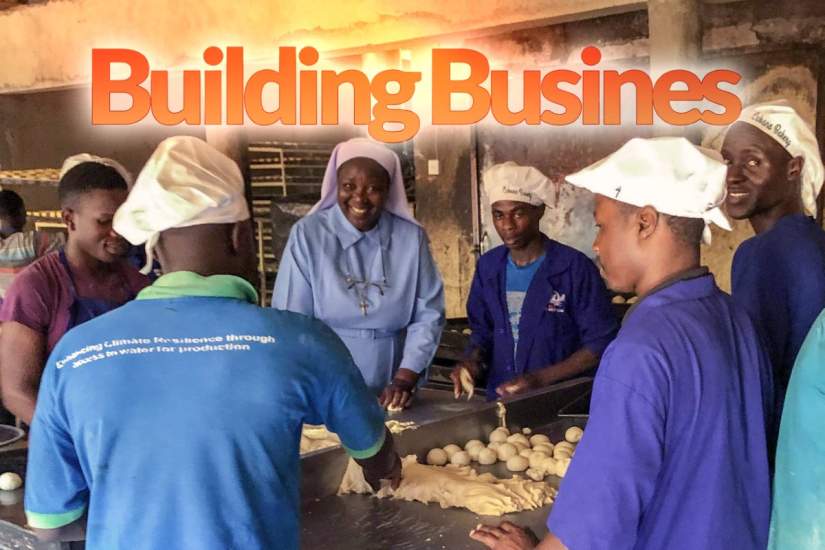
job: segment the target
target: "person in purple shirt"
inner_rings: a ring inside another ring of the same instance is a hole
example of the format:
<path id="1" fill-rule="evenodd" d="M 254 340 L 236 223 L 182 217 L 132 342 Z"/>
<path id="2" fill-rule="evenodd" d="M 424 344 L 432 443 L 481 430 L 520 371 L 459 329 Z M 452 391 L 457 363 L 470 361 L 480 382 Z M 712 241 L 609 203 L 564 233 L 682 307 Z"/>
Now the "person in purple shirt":
<path id="1" fill-rule="evenodd" d="M 725 166 L 680 137 L 645 140 L 633 139 L 605 160 L 568 177 L 568 181 L 597 193 L 595 215 L 599 231 L 594 246 L 610 289 L 639 294 L 640 300 L 628 313 L 617 336 L 604 353 L 594 382 L 589 420 L 548 518 L 549 533 L 537 546 L 543 549 L 764 549 L 767 542 L 770 513 L 770 494 L 765 417 L 770 414 L 772 387 L 769 362 L 752 321 L 715 283 L 712 274 L 700 266 L 699 241 L 710 239 L 709 222 L 730 228 L 718 206 L 723 199 Z M 476 528 L 470 536 L 495 549 L 532 548 L 537 541 L 512 523 Z"/>
<path id="2" fill-rule="evenodd" d="M 775 423 L 778 427 L 789 379 L 799 350 L 814 321 L 825 306 L 825 232 L 815 221 L 817 209 L 816 202 L 825 174 L 816 137 L 793 108 L 783 102 L 752 105 L 744 109 L 739 119 L 726 133 L 721 152 L 728 166 L 726 208 L 732 219 L 748 219 L 756 235 L 742 243 L 736 251 L 732 263 L 732 295 L 735 301 L 747 310 L 762 332 L 773 367 L 776 390 Z"/>
<path id="3" fill-rule="evenodd" d="M 128 195 L 127 173 L 113 161 L 82 154 L 79 164 L 72 156 L 64 166 L 70 166 L 61 177 L 58 189 L 64 222 L 69 230 L 65 247 L 42 257 L 19 273 L 7 291 L 0 310 L 2 329 L 0 336 L 0 373 L 2 377 L 2 396 L 5 407 L 25 423 L 30 424 L 33 417 L 41 375 L 48 356 L 58 341 L 69 329 L 132 300 L 148 283 L 148 279 L 124 260 L 130 245 L 112 230 L 112 216 Z"/>
<path id="4" fill-rule="evenodd" d="M 500 395 L 512 395 L 592 372 L 605 348 L 616 334 L 618 324 L 602 280 L 594 263 L 581 252 L 549 238 L 540 231 L 540 222 L 545 210 L 545 203 L 552 204 L 555 188 L 550 180 L 536 169 L 508 162 L 491 167 L 485 174 L 485 189 L 491 205 L 494 225 L 504 244 L 489 251 L 479 259 L 467 304 L 468 319 L 472 333 L 465 358 L 451 373 L 456 397 L 462 393 L 461 370 L 467 371 L 476 383 L 486 380 L 487 397 L 490 401 Z"/>

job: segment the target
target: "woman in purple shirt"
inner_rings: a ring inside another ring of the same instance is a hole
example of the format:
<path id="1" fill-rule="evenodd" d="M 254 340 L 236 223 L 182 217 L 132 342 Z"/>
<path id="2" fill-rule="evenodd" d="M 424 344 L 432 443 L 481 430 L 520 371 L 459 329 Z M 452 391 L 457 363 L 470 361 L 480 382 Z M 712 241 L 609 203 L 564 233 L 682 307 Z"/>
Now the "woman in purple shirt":
<path id="1" fill-rule="evenodd" d="M 68 239 L 64 249 L 49 254 L 29 266 L 18 275 L 8 290 L 0 310 L 0 319 L 3 323 L 0 335 L 0 372 L 2 376 L 2 398 L 6 408 L 26 423 L 32 423 L 40 377 L 48 355 L 64 333 L 73 327 L 119 306 L 135 297 L 138 291 L 148 284 L 148 280 L 124 260 L 129 248 L 124 239 L 112 231 L 112 220 L 115 212 L 128 195 L 127 174 L 119 165 L 105 159 L 93 159 L 74 165 L 60 178 L 59 193 L 63 218 L 68 230 Z"/>

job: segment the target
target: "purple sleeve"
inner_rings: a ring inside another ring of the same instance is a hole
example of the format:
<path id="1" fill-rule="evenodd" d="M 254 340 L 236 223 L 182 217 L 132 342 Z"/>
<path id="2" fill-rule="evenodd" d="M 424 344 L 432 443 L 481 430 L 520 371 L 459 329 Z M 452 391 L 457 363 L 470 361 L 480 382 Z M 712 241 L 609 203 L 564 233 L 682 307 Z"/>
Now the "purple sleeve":
<path id="1" fill-rule="evenodd" d="M 595 265 L 589 259 L 583 261 L 576 275 L 576 294 L 578 298 L 572 313 L 579 331 L 580 338 L 582 345 L 595 354 L 600 356 L 615 337 L 618 330 L 618 322 L 607 292 L 605 285 Z"/>
<path id="2" fill-rule="evenodd" d="M 0 312 L 0 321 L 5 322 L 13 321 L 24 325 L 33 330 L 47 335 L 52 316 L 50 309 L 50 295 L 48 282 L 40 271 L 27 268 L 16 277 L 5 294 Z"/>
<path id="3" fill-rule="evenodd" d="M 663 458 L 664 450 L 665 405 L 663 399 L 644 387 L 651 387 L 649 375 L 659 361 L 655 354 L 632 346 L 608 347 L 595 381 L 591 402 L 590 417 L 582 440 L 577 449 L 547 522 L 548 528 L 569 548 L 596 548 L 627 549 L 634 548 L 641 517 L 653 494 Z M 639 378 L 628 384 L 631 377 L 621 372 L 622 367 L 631 367 Z"/>

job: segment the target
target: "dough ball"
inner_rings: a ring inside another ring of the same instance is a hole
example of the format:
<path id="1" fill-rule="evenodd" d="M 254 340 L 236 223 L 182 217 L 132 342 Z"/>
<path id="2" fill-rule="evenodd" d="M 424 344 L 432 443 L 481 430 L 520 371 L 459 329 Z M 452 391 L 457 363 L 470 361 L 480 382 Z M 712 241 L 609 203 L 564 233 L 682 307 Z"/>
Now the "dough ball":
<path id="1" fill-rule="evenodd" d="M 491 442 L 487 447 L 487 448 L 492 450 L 495 452 L 497 452 L 498 448 L 502 445 L 502 442 Z"/>
<path id="2" fill-rule="evenodd" d="M 572 458 L 572 451 L 568 448 L 557 445 L 554 449 L 553 453 L 553 457 L 557 459 L 568 458 Z"/>
<path id="3" fill-rule="evenodd" d="M 571 462 L 571 459 L 559 459 L 556 464 L 556 470 L 555 475 L 562 478 L 565 476 Z"/>
<path id="4" fill-rule="evenodd" d="M 561 441 L 554 446 L 554 450 L 556 448 L 564 448 L 568 449 L 571 453 L 575 450 L 576 445 L 567 441 Z"/>
<path id="5" fill-rule="evenodd" d="M 526 436 L 520 433 L 515 434 L 511 435 L 507 438 L 507 442 L 509 443 L 522 445 L 524 447 L 529 447 L 530 443 Z"/>
<path id="6" fill-rule="evenodd" d="M 554 446 L 550 443 L 546 444 L 533 445 L 533 452 L 542 452 L 548 455 L 548 456 L 552 456 L 554 448 Z"/>
<path id="7" fill-rule="evenodd" d="M 527 459 L 523 457 L 519 456 L 513 456 L 506 461 L 506 465 L 507 469 L 514 472 L 518 472 L 525 471 L 528 467 L 529 464 Z"/>
<path id="8" fill-rule="evenodd" d="M 581 439 L 583 435 L 583 430 L 578 427 L 574 426 L 567 429 L 565 433 L 565 440 L 572 443 L 578 443 Z"/>
<path id="9" fill-rule="evenodd" d="M 548 458 L 548 455 L 543 452 L 537 451 L 533 451 L 533 453 L 528 457 L 530 468 L 537 469 L 542 469 L 544 461 Z"/>
<path id="10" fill-rule="evenodd" d="M 497 455 L 495 451 L 488 448 L 485 448 L 480 451 L 478 455 L 478 460 L 479 464 L 485 465 L 489 465 L 494 464 L 497 460 Z"/>
<path id="11" fill-rule="evenodd" d="M 520 442 L 516 442 L 514 443 L 509 443 L 514 446 L 515 446 L 517 450 L 517 454 L 520 454 L 521 451 L 526 450 L 531 450 L 529 446 L 527 446 Z"/>
<path id="12" fill-rule="evenodd" d="M 529 439 L 530 444 L 533 446 L 545 444 L 550 444 L 549 437 L 543 434 L 534 434 Z"/>
<path id="13" fill-rule="evenodd" d="M 528 427 L 526 427 L 522 429 L 522 433 L 525 435 L 530 436 L 528 435 L 532 434 L 532 429 Z"/>
<path id="14" fill-rule="evenodd" d="M 492 443 L 496 442 L 501 443 L 506 442 L 509 435 L 508 431 L 502 428 L 498 428 L 492 431 L 489 436 L 489 441 Z"/>
<path id="15" fill-rule="evenodd" d="M 474 439 L 467 442 L 464 447 L 464 450 L 468 452 L 471 447 L 477 446 L 481 448 L 485 447 L 484 443 L 479 440 L 475 439 Z"/>
<path id="16" fill-rule="evenodd" d="M 552 457 L 548 457 L 543 461 L 542 468 L 546 475 L 556 475 L 558 460 Z"/>
<path id="17" fill-rule="evenodd" d="M 0 475 L 0 490 L 7 491 L 13 491 L 21 487 L 23 483 L 21 476 L 13 472 L 6 472 Z"/>
<path id="18" fill-rule="evenodd" d="M 625 299 L 623 296 L 617 295 L 612 298 L 612 303 L 615 304 L 623 304 L 625 303 Z"/>
<path id="19" fill-rule="evenodd" d="M 453 454 L 450 458 L 451 464 L 459 466 L 465 466 L 469 464 L 471 459 L 469 453 L 465 451 L 460 451 Z"/>
<path id="20" fill-rule="evenodd" d="M 518 454 L 520 455 L 518 456 L 522 456 L 529 459 L 529 457 L 533 454 L 534 450 L 527 448 L 523 449 L 521 449 Z"/>
<path id="21" fill-rule="evenodd" d="M 483 446 L 473 446 L 466 450 L 466 451 L 472 461 L 478 461 L 478 458 L 481 451 L 486 448 Z"/>
<path id="22" fill-rule="evenodd" d="M 442 466 L 446 464 L 448 460 L 447 453 L 443 449 L 439 448 L 434 448 L 429 451 L 427 455 L 426 460 L 427 464 L 438 466 Z"/>
<path id="23" fill-rule="evenodd" d="M 525 473 L 530 478 L 535 481 L 541 481 L 545 478 L 544 472 L 540 469 L 528 468 Z"/>
<path id="24" fill-rule="evenodd" d="M 633 296 L 625 301 L 628 304 L 635 304 L 638 300 L 638 296 Z"/>
<path id="25" fill-rule="evenodd" d="M 513 445 L 509 443 L 504 443 L 499 446 L 497 452 L 499 461 L 507 461 L 518 454 L 517 448 Z"/>
<path id="26" fill-rule="evenodd" d="M 450 445 L 446 445 L 443 449 L 446 454 L 448 459 L 451 459 L 453 455 L 457 453 L 458 452 L 462 451 L 461 447 L 455 444 L 448 444 Z"/>

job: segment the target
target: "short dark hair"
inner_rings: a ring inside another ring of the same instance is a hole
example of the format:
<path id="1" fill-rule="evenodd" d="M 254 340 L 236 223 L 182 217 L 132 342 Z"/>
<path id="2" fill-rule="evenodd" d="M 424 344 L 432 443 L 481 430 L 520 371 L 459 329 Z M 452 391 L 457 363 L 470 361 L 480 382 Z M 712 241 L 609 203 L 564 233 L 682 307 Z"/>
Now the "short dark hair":
<path id="1" fill-rule="evenodd" d="M 20 195 L 11 190 L 5 189 L 0 192 L 0 218 L 9 219 L 25 216 L 25 205 L 23 200 Z"/>
<path id="2" fill-rule="evenodd" d="M 704 220 L 699 218 L 691 218 L 676 216 L 660 213 L 666 222 L 673 235 L 682 242 L 691 246 L 698 246 L 702 243 L 702 238 L 705 225 Z M 633 215 L 640 210 L 640 207 L 620 202 L 620 210 L 627 216 Z"/>
<path id="3" fill-rule="evenodd" d="M 59 199 L 61 207 L 65 206 L 77 196 L 96 190 L 119 190 L 128 191 L 128 186 L 124 178 L 114 168 L 95 162 L 84 162 L 75 166 L 66 172 L 60 180 L 58 188 Z"/>

